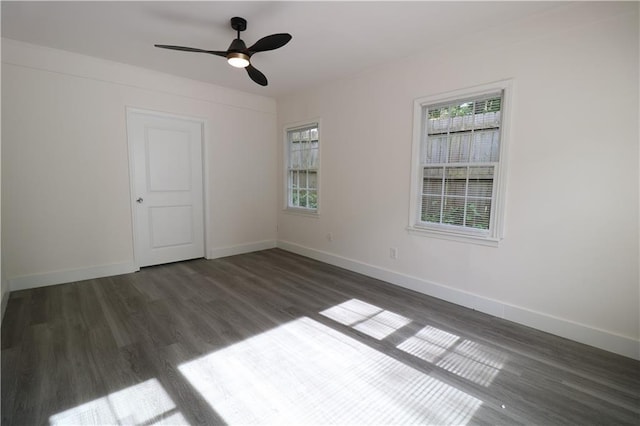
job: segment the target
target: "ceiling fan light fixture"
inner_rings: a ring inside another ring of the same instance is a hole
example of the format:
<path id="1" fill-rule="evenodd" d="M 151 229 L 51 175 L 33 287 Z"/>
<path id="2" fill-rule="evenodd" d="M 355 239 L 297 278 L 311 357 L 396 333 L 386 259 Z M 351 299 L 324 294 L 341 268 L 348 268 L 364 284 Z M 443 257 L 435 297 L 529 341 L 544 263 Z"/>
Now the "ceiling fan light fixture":
<path id="1" fill-rule="evenodd" d="M 227 60 L 230 65 L 237 68 L 246 68 L 250 64 L 249 60 L 249 56 L 241 52 L 230 52 L 227 56 Z"/>

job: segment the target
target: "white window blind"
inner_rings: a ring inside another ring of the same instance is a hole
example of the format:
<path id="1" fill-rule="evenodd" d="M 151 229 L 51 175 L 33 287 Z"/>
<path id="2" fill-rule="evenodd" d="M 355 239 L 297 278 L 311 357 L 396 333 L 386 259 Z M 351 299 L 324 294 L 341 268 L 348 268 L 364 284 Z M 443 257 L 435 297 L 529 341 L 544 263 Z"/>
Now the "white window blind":
<path id="1" fill-rule="evenodd" d="M 304 209 L 310 211 L 317 211 L 318 207 L 319 158 L 319 139 L 318 124 L 314 123 L 305 126 L 287 130 L 287 147 L 288 151 L 287 160 L 287 204 L 288 208 Z"/>
<path id="2" fill-rule="evenodd" d="M 500 177 L 504 107 L 505 84 L 492 84 L 492 89 L 477 90 L 478 95 L 465 95 L 460 92 L 438 98 L 416 100 L 416 130 L 414 142 L 414 183 L 414 201 L 410 229 L 433 231 L 437 233 L 497 240 L 499 236 L 496 227 L 498 223 L 496 219 L 504 186 L 498 182 Z"/>

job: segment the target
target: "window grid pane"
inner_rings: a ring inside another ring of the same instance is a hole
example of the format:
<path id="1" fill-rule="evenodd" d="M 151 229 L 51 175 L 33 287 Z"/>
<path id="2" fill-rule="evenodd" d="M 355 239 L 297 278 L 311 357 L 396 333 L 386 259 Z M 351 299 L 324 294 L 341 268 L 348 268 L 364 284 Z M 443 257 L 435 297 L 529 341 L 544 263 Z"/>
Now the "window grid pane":
<path id="1" fill-rule="evenodd" d="M 441 196 L 423 196 L 421 206 L 421 220 L 424 222 L 441 223 L 441 216 L 442 210 L 441 206 L 442 198 Z"/>
<path id="2" fill-rule="evenodd" d="M 313 210 L 317 210 L 318 206 L 317 200 L 318 188 L 318 151 L 319 147 L 318 132 L 318 126 L 314 125 L 307 127 L 288 131 L 288 170 L 289 178 L 287 190 L 288 190 L 288 207 L 292 207 Z"/>
<path id="3" fill-rule="evenodd" d="M 491 203 L 492 205 L 491 199 L 470 198 L 467 199 L 465 207 L 465 226 L 470 228 L 481 229 L 485 230 L 489 228 L 490 221 Z"/>
<path id="4" fill-rule="evenodd" d="M 465 202 L 464 198 L 454 197 L 449 197 L 445 196 L 443 201 L 442 216 L 442 224 L 464 226 L 464 214 Z"/>

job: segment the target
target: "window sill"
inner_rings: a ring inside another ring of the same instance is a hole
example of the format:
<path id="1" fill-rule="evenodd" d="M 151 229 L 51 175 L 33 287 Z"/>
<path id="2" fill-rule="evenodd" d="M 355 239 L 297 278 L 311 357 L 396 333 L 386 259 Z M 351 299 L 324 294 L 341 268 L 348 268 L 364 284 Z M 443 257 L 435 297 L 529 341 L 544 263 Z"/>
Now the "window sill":
<path id="1" fill-rule="evenodd" d="M 430 237 L 453 241 L 493 247 L 498 247 L 501 240 L 497 238 L 487 237 L 489 236 L 460 233 L 445 230 L 441 230 L 423 227 L 410 226 L 405 229 L 411 234 L 426 237 Z"/>
<path id="2" fill-rule="evenodd" d="M 300 208 L 285 207 L 283 210 L 284 213 L 289 214 L 307 217 L 318 218 L 319 216 L 318 210 L 312 210 Z"/>

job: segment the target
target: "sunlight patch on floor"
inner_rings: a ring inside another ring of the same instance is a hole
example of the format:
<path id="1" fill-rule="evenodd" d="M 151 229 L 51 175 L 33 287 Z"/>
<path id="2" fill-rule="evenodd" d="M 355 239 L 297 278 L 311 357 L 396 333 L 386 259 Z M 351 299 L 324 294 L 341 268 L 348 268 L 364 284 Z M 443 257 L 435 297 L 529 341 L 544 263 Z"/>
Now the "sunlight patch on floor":
<path id="1" fill-rule="evenodd" d="M 141 383 L 54 415 L 49 418 L 50 425 L 92 425 L 135 424 L 154 425 L 187 424 L 186 420 L 177 409 L 174 403 L 157 379 L 151 379 Z"/>
<path id="2" fill-rule="evenodd" d="M 498 351 L 431 326 L 427 326 L 397 346 L 399 349 L 462 377 L 484 386 L 489 386 L 500 371 L 504 366 L 507 359 L 506 355 Z"/>
<path id="3" fill-rule="evenodd" d="M 407 365 L 312 319 L 303 317 L 218 351 L 179 366 L 179 371 L 227 423 L 318 424 L 334 423 L 385 424 L 393 423 L 434 424 L 464 424 L 469 422 L 482 401 Z"/>
<path id="4" fill-rule="evenodd" d="M 411 337 L 407 339 L 396 347 L 402 350 L 421 359 L 432 363 L 439 359 L 442 355 L 446 353 L 450 347 L 454 345 L 460 338 L 459 336 L 452 334 L 431 326 L 426 326 Z"/>
<path id="5" fill-rule="evenodd" d="M 410 319 L 368 303 L 356 299 L 352 299 L 320 312 L 320 314 L 324 316 L 340 323 L 351 327 L 371 337 L 381 340 L 388 336 L 395 331 L 410 323 Z"/>

